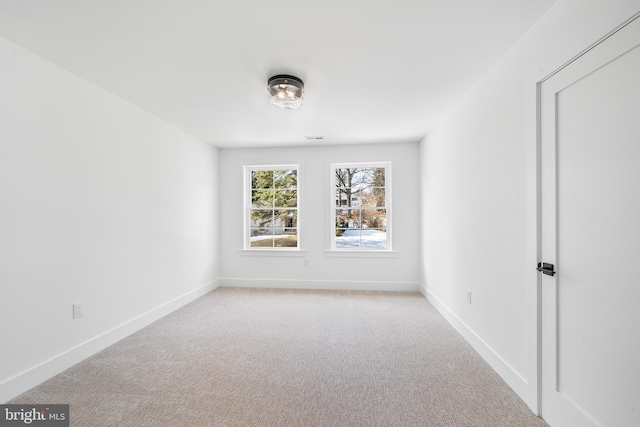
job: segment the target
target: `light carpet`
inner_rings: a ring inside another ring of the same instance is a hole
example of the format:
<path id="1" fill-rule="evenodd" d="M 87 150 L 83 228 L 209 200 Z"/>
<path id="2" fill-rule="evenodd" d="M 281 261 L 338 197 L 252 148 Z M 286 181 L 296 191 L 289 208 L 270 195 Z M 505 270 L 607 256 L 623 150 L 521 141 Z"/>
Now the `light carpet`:
<path id="1" fill-rule="evenodd" d="M 72 426 L 418 426 L 546 426 L 432 306 L 419 293 L 219 288 L 23 394 L 9 403 L 69 403 Z"/>

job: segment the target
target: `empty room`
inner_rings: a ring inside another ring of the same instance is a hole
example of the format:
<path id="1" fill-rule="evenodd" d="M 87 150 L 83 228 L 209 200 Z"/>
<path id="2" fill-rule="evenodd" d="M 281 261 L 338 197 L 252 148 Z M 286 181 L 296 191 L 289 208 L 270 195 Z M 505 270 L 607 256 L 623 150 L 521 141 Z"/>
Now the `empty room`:
<path id="1" fill-rule="evenodd" d="M 0 426 L 475 426 L 628 427 L 640 425 L 640 310 L 640 286 L 632 269 L 640 255 L 640 0 L 433 0 L 288 2 L 175 0 L 0 0 Z"/>

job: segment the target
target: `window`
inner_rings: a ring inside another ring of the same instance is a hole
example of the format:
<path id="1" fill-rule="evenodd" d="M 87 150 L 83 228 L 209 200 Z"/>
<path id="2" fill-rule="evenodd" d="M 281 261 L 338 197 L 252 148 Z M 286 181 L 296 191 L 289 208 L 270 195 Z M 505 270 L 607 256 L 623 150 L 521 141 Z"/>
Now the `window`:
<path id="1" fill-rule="evenodd" d="M 263 167 L 245 167 L 247 182 L 246 208 L 247 218 L 247 236 L 244 247 L 253 249 L 286 248 L 298 248 L 298 166 L 267 166 Z"/>
<path id="2" fill-rule="evenodd" d="M 332 164 L 332 178 L 334 182 L 332 194 L 332 198 L 334 205 L 332 209 L 332 249 L 363 250 L 391 250 L 390 230 L 389 181 L 390 163 L 375 163 L 371 164 Z"/>

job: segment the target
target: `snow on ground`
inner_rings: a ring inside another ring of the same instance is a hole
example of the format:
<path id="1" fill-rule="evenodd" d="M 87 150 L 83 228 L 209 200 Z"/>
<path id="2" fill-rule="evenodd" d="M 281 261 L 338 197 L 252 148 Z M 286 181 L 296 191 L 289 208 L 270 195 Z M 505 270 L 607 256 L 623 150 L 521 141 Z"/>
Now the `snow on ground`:
<path id="1" fill-rule="evenodd" d="M 354 248 L 377 249 L 386 249 L 386 233 L 378 230 L 371 230 L 367 229 L 357 230 L 350 229 L 345 231 L 341 236 L 336 236 L 335 240 L 336 244 L 336 248 Z"/>
<path id="2" fill-rule="evenodd" d="M 336 248 L 353 248 L 376 249 L 386 249 L 386 233 L 379 230 L 361 229 L 350 229 L 344 231 L 343 235 L 335 237 Z M 273 235 L 263 235 L 259 236 L 254 236 L 250 238 L 250 241 L 255 241 L 275 238 L 274 237 Z M 278 239 L 278 235 L 274 236 Z"/>
<path id="3" fill-rule="evenodd" d="M 270 235 L 264 235 L 254 236 L 250 237 L 250 241 L 269 240 L 273 239 L 274 237 L 274 235 Z M 277 235 L 276 236 L 277 238 Z"/>

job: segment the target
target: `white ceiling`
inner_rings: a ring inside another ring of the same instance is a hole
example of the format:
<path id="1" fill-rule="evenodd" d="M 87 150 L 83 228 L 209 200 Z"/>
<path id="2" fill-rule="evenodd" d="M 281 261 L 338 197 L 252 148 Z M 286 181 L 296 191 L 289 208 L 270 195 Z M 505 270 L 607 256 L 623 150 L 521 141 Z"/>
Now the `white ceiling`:
<path id="1" fill-rule="evenodd" d="M 531 26 L 556 0 L 324 0 L 320 1 L 246 0 L 0 0 L 0 35 L 16 43 L 206 141 L 220 147 L 252 147 L 320 143 L 306 141 L 305 136 L 324 136 L 323 144 L 418 141 Z M 293 74 L 305 82 L 305 104 L 297 110 L 281 110 L 268 104 L 266 84 L 270 75 Z"/>

